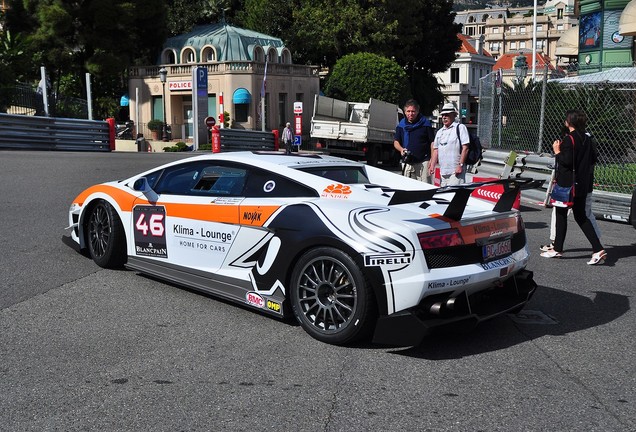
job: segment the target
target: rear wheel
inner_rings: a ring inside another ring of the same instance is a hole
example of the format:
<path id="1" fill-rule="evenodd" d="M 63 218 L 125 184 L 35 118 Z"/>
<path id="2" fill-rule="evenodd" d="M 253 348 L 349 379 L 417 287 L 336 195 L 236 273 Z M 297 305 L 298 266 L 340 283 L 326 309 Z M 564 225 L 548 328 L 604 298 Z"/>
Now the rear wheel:
<path id="1" fill-rule="evenodd" d="M 87 240 L 89 252 L 91 257 L 98 266 L 105 268 L 121 268 L 127 259 L 126 252 L 126 241 L 122 223 L 115 209 L 107 201 L 100 201 L 90 209 L 90 212 L 86 228 L 87 230 Z"/>
<path id="2" fill-rule="evenodd" d="M 368 336 L 375 323 L 375 305 L 372 291 L 356 263 L 345 253 L 333 248 L 323 247 L 308 252 L 300 258 L 292 274 L 290 289 L 291 306 L 294 314 L 302 327 L 313 337 L 324 342 L 338 345 L 350 343 Z"/>

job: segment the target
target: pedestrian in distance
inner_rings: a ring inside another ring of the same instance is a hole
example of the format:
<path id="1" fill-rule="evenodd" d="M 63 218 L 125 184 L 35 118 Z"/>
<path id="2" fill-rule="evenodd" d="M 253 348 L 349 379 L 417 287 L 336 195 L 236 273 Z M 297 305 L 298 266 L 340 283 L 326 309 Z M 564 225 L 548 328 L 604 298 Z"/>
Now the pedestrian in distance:
<path id="1" fill-rule="evenodd" d="M 404 112 L 405 116 L 397 125 L 394 136 L 394 148 L 400 153 L 404 176 L 412 178 L 432 184 L 428 166 L 430 159 L 433 136 L 433 131 L 430 121 L 420 113 L 420 107 L 418 101 L 411 99 L 404 104 Z"/>
<path id="2" fill-rule="evenodd" d="M 586 263 L 589 265 L 595 265 L 604 261 L 607 255 L 594 228 L 594 225 L 586 213 L 586 202 L 593 189 L 593 172 L 597 157 L 595 146 L 590 135 L 586 133 L 587 121 L 587 116 L 582 110 L 567 110 L 564 123 L 568 130 L 568 134 L 562 139 L 555 140 L 553 144 L 556 166 L 556 184 L 563 187 L 573 187 L 572 212 L 575 220 L 592 246 L 593 252 L 591 259 Z M 567 222 L 568 208 L 557 206 L 555 210 L 556 216 L 556 234 L 553 247 L 540 254 L 543 258 L 562 258 L 567 230 Z"/>
<path id="3" fill-rule="evenodd" d="M 455 122 L 458 112 L 453 103 L 446 103 L 440 112 L 442 120 L 443 127 L 438 130 L 434 140 L 431 161 L 429 167 L 432 176 L 438 162 L 440 169 L 440 186 L 444 186 L 457 185 L 465 182 L 466 167 L 465 163 L 469 148 L 470 137 L 467 127 L 460 123 Z"/>
<path id="4" fill-rule="evenodd" d="M 285 147 L 285 151 L 288 155 L 292 153 L 293 138 L 293 134 L 291 130 L 291 123 L 287 122 L 282 134 L 282 140 Z"/>

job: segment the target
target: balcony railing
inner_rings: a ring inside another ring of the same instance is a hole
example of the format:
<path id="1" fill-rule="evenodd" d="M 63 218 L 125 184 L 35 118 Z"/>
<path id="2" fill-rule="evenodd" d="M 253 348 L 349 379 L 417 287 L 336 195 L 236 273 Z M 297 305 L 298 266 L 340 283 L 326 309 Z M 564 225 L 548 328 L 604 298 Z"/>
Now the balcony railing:
<path id="1" fill-rule="evenodd" d="M 210 63 L 195 63 L 171 65 L 136 66 L 129 68 L 129 74 L 131 78 L 158 77 L 161 66 L 167 69 L 169 77 L 191 77 L 193 67 L 205 67 L 208 71 L 208 75 L 219 75 L 236 73 L 257 74 L 264 74 L 265 68 L 265 63 L 246 61 L 230 61 L 232 62 Z M 267 73 L 273 75 L 308 76 L 318 76 L 319 67 L 313 66 L 274 63 L 267 65 Z"/>

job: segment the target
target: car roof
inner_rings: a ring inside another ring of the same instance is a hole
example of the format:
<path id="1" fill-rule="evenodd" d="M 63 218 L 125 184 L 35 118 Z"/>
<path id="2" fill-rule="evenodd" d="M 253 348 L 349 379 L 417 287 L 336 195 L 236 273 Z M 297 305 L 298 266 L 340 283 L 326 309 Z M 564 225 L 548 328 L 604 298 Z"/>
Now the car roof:
<path id="1" fill-rule="evenodd" d="M 290 155 L 277 151 L 239 151 L 237 152 L 232 152 L 210 153 L 196 156 L 192 159 L 207 160 L 225 160 L 246 163 L 261 166 L 264 164 L 269 164 L 294 168 L 299 168 L 313 166 L 331 166 L 336 165 L 341 166 L 345 165 L 354 167 L 363 166 L 366 164 L 320 153 L 306 152 L 293 153 Z"/>

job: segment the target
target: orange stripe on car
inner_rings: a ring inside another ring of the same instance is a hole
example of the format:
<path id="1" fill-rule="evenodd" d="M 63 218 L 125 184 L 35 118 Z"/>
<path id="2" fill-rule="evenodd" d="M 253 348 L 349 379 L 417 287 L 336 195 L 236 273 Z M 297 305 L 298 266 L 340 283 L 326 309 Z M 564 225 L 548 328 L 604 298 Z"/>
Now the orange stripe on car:
<path id="1" fill-rule="evenodd" d="M 167 203 L 161 201 L 155 204 L 165 206 L 167 216 L 212 222 L 258 226 L 262 226 L 281 206 L 247 206 L 209 203 L 205 204 Z M 152 204 L 142 198 L 137 198 L 133 195 L 113 186 L 105 185 L 96 185 L 85 190 L 75 198 L 74 203 L 82 205 L 91 194 L 102 193 L 112 197 L 117 203 L 123 212 L 131 212 L 134 205 L 141 205 Z"/>
<path id="2" fill-rule="evenodd" d="M 101 184 L 93 186 L 85 190 L 75 198 L 74 202 L 82 206 L 86 200 L 91 194 L 98 193 L 103 193 L 113 198 L 118 204 L 122 211 L 126 211 L 130 212 L 132 210 L 133 204 L 136 198 L 133 194 L 126 192 L 118 188 L 108 185 Z"/>

